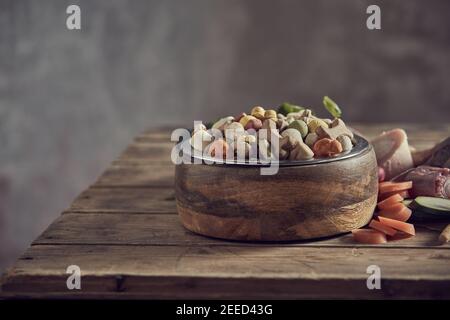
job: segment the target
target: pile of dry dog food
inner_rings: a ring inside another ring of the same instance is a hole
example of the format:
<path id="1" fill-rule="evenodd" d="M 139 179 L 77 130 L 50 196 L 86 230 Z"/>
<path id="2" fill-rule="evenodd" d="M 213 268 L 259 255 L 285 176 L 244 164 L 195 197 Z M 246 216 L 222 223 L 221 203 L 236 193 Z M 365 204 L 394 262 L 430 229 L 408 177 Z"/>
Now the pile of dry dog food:
<path id="1" fill-rule="evenodd" d="M 211 157 L 243 160 L 250 159 L 308 160 L 313 158 L 332 157 L 342 153 L 351 151 L 354 144 L 354 137 L 352 131 L 348 129 L 340 117 L 341 112 L 337 104 L 328 97 L 324 97 L 323 103 L 334 119 L 316 117 L 310 109 L 286 103 L 282 104 L 277 110 L 264 108 L 260 106 L 253 107 L 249 114 L 242 113 L 238 116 L 228 116 L 218 120 L 209 128 L 202 124 L 195 125 L 190 142 L 193 149 Z"/>

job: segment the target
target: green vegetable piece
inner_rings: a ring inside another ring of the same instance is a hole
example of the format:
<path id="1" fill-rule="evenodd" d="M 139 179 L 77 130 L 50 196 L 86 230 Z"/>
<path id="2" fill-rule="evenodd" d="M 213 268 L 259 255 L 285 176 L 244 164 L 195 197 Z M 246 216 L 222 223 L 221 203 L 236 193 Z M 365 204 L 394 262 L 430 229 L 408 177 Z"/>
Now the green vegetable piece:
<path id="1" fill-rule="evenodd" d="M 432 214 L 445 215 L 450 215 L 450 199 L 439 198 L 435 197 L 420 196 L 415 198 L 415 199 L 411 205 L 412 208 L 417 209 L 421 211 L 428 212 Z"/>
<path id="2" fill-rule="evenodd" d="M 422 211 L 417 209 L 412 210 L 412 215 L 410 221 L 413 222 L 419 222 L 442 221 L 449 220 L 450 218 L 449 216 L 432 214 L 427 212 Z"/>
<path id="3" fill-rule="evenodd" d="M 304 121 L 300 120 L 295 120 L 289 124 L 288 128 L 292 128 L 298 130 L 300 133 L 303 139 L 307 136 L 308 132 L 308 127 L 306 123 Z"/>
<path id="4" fill-rule="evenodd" d="M 434 197 L 419 196 L 408 205 L 413 211 L 412 216 L 412 220 L 421 222 L 426 221 L 435 221 L 450 220 L 450 199 L 446 199 Z"/>
<path id="5" fill-rule="evenodd" d="M 323 101 L 323 103 L 325 107 L 330 113 L 333 117 L 338 118 L 340 118 L 342 114 L 341 110 L 337 104 L 331 99 L 327 96 L 324 96 Z"/>
<path id="6" fill-rule="evenodd" d="M 413 201 L 412 199 L 405 199 L 401 202 L 406 206 L 409 207 L 410 205 Z"/>
<path id="7" fill-rule="evenodd" d="M 304 107 L 299 106 L 291 104 L 287 102 L 285 102 L 281 104 L 278 109 L 277 112 L 282 114 L 286 116 L 289 113 L 294 112 L 298 112 L 305 109 Z"/>

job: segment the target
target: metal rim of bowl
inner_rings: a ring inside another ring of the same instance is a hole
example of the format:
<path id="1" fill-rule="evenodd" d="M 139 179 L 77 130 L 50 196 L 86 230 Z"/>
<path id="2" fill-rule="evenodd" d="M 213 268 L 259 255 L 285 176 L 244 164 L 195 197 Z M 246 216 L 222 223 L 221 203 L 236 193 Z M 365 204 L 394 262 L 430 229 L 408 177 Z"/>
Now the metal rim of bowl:
<path id="1" fill-rule="evenodd" d="M 370 145 L 368 141 L 362 137 L 354 133 L 354 141 L 355 143 L 351 151 L 341 153 L 335 156 L 315 158 L 308 160 L 286 160 L 272 161 L 265 163 L 258 162 L 259 160 L 250 161 L 248 160 L 225 159 L 225 160 L 217 158 L 194 155 L 189 152 L 183 155 L 193 159 L 201 160 L 200 164 L 211 165 L 239 166 L 254 167 L 260 167 L 269 166 L 277 162 L 280 167 L 297 166 L 303 166 L 320 164 L 333 162 L 347 159 L 355 157 L 364 153 L 370 149 Z M 179 144 L 181 150 L 182 149 L 191 150 L 189 140 L 187 140 Z M 188 144 L 189 148 L 183 148 L 183 144 Z M 204 163 L 205 160 L 211 163 Z"/>

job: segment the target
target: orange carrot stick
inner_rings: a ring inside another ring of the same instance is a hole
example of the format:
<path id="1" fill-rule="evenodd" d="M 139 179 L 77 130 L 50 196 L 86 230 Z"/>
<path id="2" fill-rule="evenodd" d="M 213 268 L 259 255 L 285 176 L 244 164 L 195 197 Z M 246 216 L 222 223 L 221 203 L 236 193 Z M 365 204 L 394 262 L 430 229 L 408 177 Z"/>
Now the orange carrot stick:
<path id="1" fill-rule="evenodd" d="M 413 237 L 413 235 L 407 234 L 402 232 L 398 232 L 393 236 L 387 236 L 387 240 L 389 241 L 393 241 L 402 240 Z"/>
<path id="2" fill-rule="evenodd" d="M 401 191 L 408 190 L 412 188 L 412 181 L 400 182 L 395 182 L 385 181 L 387 182 L 383 182 L 379 183 L 379 192 L 380 194 L 388 192 L 396 192 Z"/>
<path id="3" fill-rule="evenodd" d="M 412 213 L 412 211 L 404 205 L 402 203 L 398 203 L 393 205 L 378 212 L 378 216 L 384 217 L 400 221 L 405 222 L 411 217 Z"/>
<path id="4" fill-rule="evenodd" d="M 382 210 L 383 209 L 385 209 L 390 206 L 394 204 L 402 202 L 405 199 L 399 194 L 395 194 L 378 203 L 378 208 Z"/>
<path id="5" fill-rule="evenodd" d="M 410 235 L 415 235 L 415 230 L 414 225 L 404 222 L 384 217 L 380 216 L 379 219 L 380 222 L 385 225 Z"/>
<path id="6" fill-rule="evenodd" d="M 352 231 L 352 233 L 354 240 L 361 243 L 370 244 L 379 244 L 386 243 L 387 241 L 385 234 L 376 230 L 366 229 L 357 229 Z"/>
<path id="7" fill-rule="evenodd" d="M 380 194 L 379 195 L 378 197 L 379 201 L 382 201 L 396 194 L 397 194 L 404 198 L 405 199 L 410 198 L 410 196 L 408 190 L 403 190 L 405 191 L 395 192 L 388 192 Z"/>
<path id="8" fill-rule="evenodd" d="M 369 225 L 369 227 L 370 227 L 385 234 L 390 236 L 394 236 L 397 232 L 396 230 L 388 226 L 384 225 L 378 221 L 374 219 L 372 219 Z"/>

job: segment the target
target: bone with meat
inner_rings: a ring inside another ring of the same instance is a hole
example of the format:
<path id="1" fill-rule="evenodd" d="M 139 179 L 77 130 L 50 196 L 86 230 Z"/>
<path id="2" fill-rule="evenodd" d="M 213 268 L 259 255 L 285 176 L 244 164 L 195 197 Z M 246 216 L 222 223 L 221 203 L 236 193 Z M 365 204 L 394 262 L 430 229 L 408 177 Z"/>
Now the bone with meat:
<path id="1" fill-rule="evenodd" d="M 404 130 L 400 129 L 394 129 L 387 132 L 384 132 L 373 140 L 372 142 L 376 155 L 378 166 L 384 169 L 386 181 L 413 167 L 413 159 L 408 144 L 407 136 Z"/>
<path id="2" fill-rule="evenodd" d="M 427 166 L 419 166 L 419 167 L 408 170 L 393 179 L 395 181 L 413 181 L 413 188 L 409 191 L 411 197 L 422 196 L 426 196 L 446 198 L 450 198 L 450 168 L 443 168 Z"/>
<path id="3" fill-rule="evenodd" d="M 450 136 L 444 140 L 436 145 L 432 148 L 426 150 L 418 151 L 413 151 L 412 155 L 415 167 L 423 164 L 432 166 L 450 168 Z"/>

